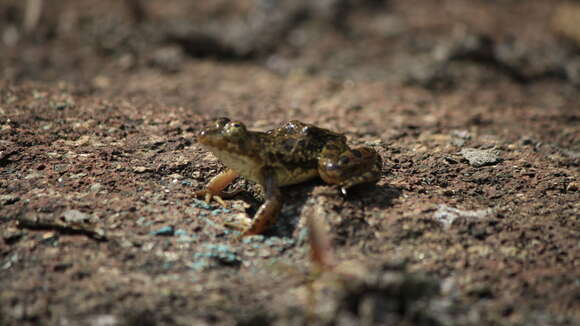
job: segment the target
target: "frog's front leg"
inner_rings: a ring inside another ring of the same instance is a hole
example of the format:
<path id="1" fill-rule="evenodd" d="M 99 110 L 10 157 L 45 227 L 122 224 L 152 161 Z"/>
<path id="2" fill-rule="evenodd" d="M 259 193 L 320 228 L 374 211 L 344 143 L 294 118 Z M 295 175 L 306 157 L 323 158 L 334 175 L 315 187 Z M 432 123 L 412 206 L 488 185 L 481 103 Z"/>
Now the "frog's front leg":
<path id="1" fill-rule="evenodd" d="M 321 177 L 326 183 L 339 185 L 343 194 L 346 194 L 346 189 L 358 184 L 367 183 L 373 183 L 379 181 L 382 165 L 382 160 L 376 151 L 369 147 L 362 147 L 351 149 L 347 149 L 343 151 L 339 151 L 332 147 L 322 151 L 321 158 L 318 163 L 318 170 Z"/>
<path id="2" fill-rule="evenodd" d="M 242 236 L 254 235 L 264 233 L 268 228 L 274 224 L 282 206 L 282 200 L 278 182 L 275 173 L 272 169 L 266 168 L 262 170 L 262 179 L 261 186 L 263 187 L 265 198 L 265 202 L 260 207 L 253 220 L 251 225 L 243 232 Z"/>
<path id="3" fill-rule="evenodd" d="M 225 203 L 221 197 L 229 197 L 233 196 L 237 192 L 229 192 L 227 193 L 223 191 L 233 180 L 239 176 L 237 172 L 231 169 L 227 169 L 211 179 L 204 189 L 196 192 L 193 194 L 197 197 L 204 197 L 206 202 L 210 202 L 213 197 L 218 203 L 225 207 Z"/>

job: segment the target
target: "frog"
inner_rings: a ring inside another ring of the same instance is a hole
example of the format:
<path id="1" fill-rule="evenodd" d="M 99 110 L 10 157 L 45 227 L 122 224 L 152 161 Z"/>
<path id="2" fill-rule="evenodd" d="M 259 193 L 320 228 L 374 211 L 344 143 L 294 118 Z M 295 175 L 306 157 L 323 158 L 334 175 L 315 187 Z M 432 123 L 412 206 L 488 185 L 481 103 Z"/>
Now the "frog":
<path id="1" fill-rule="evenodd" d="M 325 183 L 339 187 L 341 193 L 346 196 L 349 188 L 361 184 L 374 184 L 381 178 L 382 160 L 377 151 L 370 147 L 363 146 L 352 148 L 348 146 L 346 135 L 295 120 L 284 123 L 279 127 L 266 131 L 250 131 L 242 122 L 219 117 L 210 125 L 199 132 L 197 138 L 198 143 L 214 155 L 225 165 L 226 169 L 211 179 L 203 189 L 194 193 L 195 197 L 204 197 L 208 203 L 213 199 L 225 206 L 224 198 L 232 198 L 239 190 L 225 191 L 226 187 L 240 176 L 259 185 L 262 189 L 264 196 L 264 202 L 258 209 L 251 223 L 241 227 L 241 237 L 265 233 L 275 222 L 282 208 L 283 200 L 280 188 L 301 183 L 316 178 L 322 179 Z"/>

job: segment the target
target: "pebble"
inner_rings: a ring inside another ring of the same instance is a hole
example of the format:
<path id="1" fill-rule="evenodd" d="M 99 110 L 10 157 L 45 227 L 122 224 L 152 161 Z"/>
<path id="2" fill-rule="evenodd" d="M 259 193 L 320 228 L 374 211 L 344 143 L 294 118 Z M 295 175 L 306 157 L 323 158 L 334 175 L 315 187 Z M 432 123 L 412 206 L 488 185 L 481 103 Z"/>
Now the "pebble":
<path id="1" fill-rule="evenodd" d="M 137 166 L 139 167 L 134 167 L 133 170 L 134 172 L 139 173 L 143 173 L 147 171 L 147 168 L 142 166 Z"/>
<path id="2" fill-rule="evenodd" d="M 470 219 L 482 219 L 487 217 L 493 213 L 493 209 L 472 210 L 470 211 L 466 210 L 462 210 L 445 205 L 439 205 L 437 210 L 434 214 L 434 218 L 439 222 L 446 228 L 450 227 L 457 218 L 462 217 Z"/>
<path id="3" fill-rule="evenodd" d="M 174 235 L 175 231 L 174 227 L 172 226 L 165 226 L 151 232 L 150 234 L 156 236 L 170 236 Z"/>
<path id="4" fill-rule="evenodd" d="M 465 148 L 460 151 L 461 155 L 468 161 L 470 165 L 476 167 L 480 167 L 489 165 L 493 165 L 502 161 L 499 155 L 500 151 L 494 148 L 485 150 L 482 150 L 474 148 Z"/>
<path id="5" fill-rule="evenodd" d="M 86 223 L 90 222 L 91 216 L 88 214 L 72 209 L 74 210 L 68 210 L 63 213 L 63 215 L 65 222 L 70 223 Z"/>

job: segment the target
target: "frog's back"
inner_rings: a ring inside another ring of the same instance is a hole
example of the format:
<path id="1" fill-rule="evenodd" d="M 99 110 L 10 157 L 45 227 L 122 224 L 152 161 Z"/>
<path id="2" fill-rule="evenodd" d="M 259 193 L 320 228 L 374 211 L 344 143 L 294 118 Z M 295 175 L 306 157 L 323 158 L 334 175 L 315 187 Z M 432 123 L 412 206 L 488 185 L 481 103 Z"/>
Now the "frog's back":
<path id="1" fill-rule="evenodd" d="M 264 155 L 263 160 L 266 166 L 275 170 L 280 185 L 288 185 L 303 182 L 318 176 L 318 162 L 321 153 L 325 147 L 337 147 L 337 150 L 343 150 L 346 145 L 346 139 L 343 135 L 324 129 L 297 121 L 290 121 L 281 127 L 264 133 L 256 134 L 261 138 L 259 142 L 264 145 Z"/>

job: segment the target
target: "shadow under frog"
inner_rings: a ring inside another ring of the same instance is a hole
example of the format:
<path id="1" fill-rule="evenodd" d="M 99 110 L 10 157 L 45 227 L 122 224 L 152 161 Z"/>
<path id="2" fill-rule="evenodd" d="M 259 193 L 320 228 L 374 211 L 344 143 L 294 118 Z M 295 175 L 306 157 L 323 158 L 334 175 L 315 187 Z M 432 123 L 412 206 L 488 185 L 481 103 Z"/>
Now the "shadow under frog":
<path id="1" fill-rule="evenodd" d="M 285 205 L 291 205 L 291 209 L 284 209 L 275 227 L 266 232 L 265 235 L 274 234 L 278 236 L 287 237 L 296 236 L 295 232 L 298 225 L 303 214 L 309 214 L 313 212 L 303 212 L 309 205 L 308 200 L 314 198 L 316 203 L 316 196 L 325 196 L 332 200 L 325 207 L 329 214 L 340 214 L 339 211 L 343 209 L 364 209 L 377 208 L 384 209 L 392 206 L 393 200 L 399 197 L 402 192 L 398 189 L 388 185 L 377 185 L 363 184 L 355 186 L 349 189 L 346 195 L 334 187 L 325 187 L 320 180 L 314 180 L 301 184 L 282 188 L 285 199 Z M 360 218 L 366 214 L 362 212 L 356 216 L 344 216 L 339 224 L 332 227 L 338 232 L 333 235 L 334 240 L 339 244 L 344 244 L 350 240 L 352 233 L 363 233 L 367 232 L 369 226 L 365 218 Z M 319 187 L 323 189 L 316 189 Z"/>

